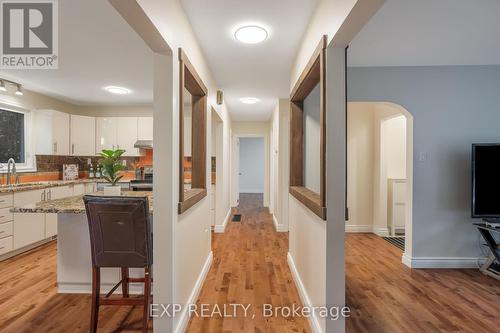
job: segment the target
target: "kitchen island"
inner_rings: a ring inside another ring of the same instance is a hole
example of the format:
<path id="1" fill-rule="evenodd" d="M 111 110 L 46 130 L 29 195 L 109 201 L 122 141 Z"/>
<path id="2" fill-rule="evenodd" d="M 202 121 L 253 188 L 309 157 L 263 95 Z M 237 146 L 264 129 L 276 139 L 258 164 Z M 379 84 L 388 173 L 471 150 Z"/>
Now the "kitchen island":
<path id="1" fill-rule="evenodd" d="M 14 207 L 11 212 L 18 213 L 56 213 L 58 233 L 57 240 L 57 281 L 59 293 L 91 293 L 92 267 L 89 231 L 83 196 L 79 195 L 56 200 L 45 201 L 20 207 Z M 120 279 L 120 268 L 102 268 L 101 273 L 101 291 L 107 293 Z M 131 197 L 146 196 L 149 200 L 151 219 L 153 212 L 153 199 L 152 192 L 139 192 L 123 191 L 122 196 Z M 142 284 L 130 284 L 130 292 L 140 294 L 142 290 Z M 130 269 L 131 277 L 141 277 L 144 271 L 143 269 Z M 102 196 L 101 191 L 90 194 Z"/>

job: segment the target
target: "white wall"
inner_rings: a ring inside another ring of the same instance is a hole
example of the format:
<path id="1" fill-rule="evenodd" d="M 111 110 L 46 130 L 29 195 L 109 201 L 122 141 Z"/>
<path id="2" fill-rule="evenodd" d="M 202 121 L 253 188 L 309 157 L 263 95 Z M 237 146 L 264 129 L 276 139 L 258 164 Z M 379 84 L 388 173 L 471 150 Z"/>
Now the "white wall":
<path id="1" fill-rule="evenodd" d="M 386 169 L 386 175 L 387 179 L 406 179 L 406 128 L 407 124 L 405 116 L 400 115 L 393 118 L 382 120 L 381 127 L 381 139 L 382 151 L 381 155 Z"/>
<path id="2" fill-rule="evenodd" d="M 317 193 L 320 192 L 320 129 L 320 88 L 319 83 L 304 100 L 303 111 L 303 117 L 304 125 L 303 129 L 304 145 L 304 159 L 303 163 L 304 171 L 304 186 L 309 189 Z"/>
<path id="3" fill-rule="evenodd" d="M 239 139 L 240 144 L 239 161 L 239 171 L 240 175 L 239 180 L 239 193 L 264 193 L 265 179 L 265 155 L 264 138 L 243 138 L 245 137 Z"/>
<path id="4" fill-rule="evenodd" d="M 167 256 L 171 253 L 174 261 L 171 267 L 160 260 L 155 260 L 155 301 L 166 304 L 171 303 L 185 304 L 196 301 L 196 289 L 199 285 L 205 265 L 210 262 L 211 255 L 210 232 L 209 209 L 209 198 L 206 197 L 182 215 L 177 215 L 176 205 L 178 201 L 179 175 L 178 145 L 179 141 L 179 107 L 178 103 L 179 75 L 178 48 L 182 47 L 208 89 L 207 113 L 212 106 L 224 122 L 224 136 L 223 169 L 227 170 L 229 161 L 229 139 L 230 117 L 224 105 L 219 106 L 216 102 L 216 85 L 189 23 L 178 0 L 138 0 L 139 4 L 171 48 L 170 67 L 166 67 L 162 73 L 155 73 L 159 80 L 164 75 L 169 75 L 163 84 L 168 85 L 168 89 L 163 91 L 161 96 L 155 94 L 155 100 L 161 98 L 172 106 L 168 109 L 155 109 L 155 148 L 154 161 L 156 172 L 163 175 L 155 178 L 155 201 L 160 203 L 155 211 L 155 231 L 165 231 L 160 235 L 155 234 L 155 252 Z M 167 318 L 155 320 L 154 330 L 158 332 L 168 332 L 173 330 L 183 330 L 188 318 L 184 316 L 177 316 L 172 322 Z M 229 193 L 229 179 L 221 176 L 217 183 Z M 210 154 L 207 154 L 206 184 L 210 184 Z M 211 117 L 207 117 L 207 134 L 211 126 Z M 207 135 L 207 152 L 211 144 L 211 135 Z M 171 226 L 171 234 L 168 234 L 167 226 Z M 156 228 L 158 222 L 164 225 Z M 167 282 L 172 275 L 172 283 Z M 157 149 L 158 144 L 162 150 Z M 158 251 L 163 248 L 165 252 Z M 159 177 L 158 186 L 156 182 Z"/>

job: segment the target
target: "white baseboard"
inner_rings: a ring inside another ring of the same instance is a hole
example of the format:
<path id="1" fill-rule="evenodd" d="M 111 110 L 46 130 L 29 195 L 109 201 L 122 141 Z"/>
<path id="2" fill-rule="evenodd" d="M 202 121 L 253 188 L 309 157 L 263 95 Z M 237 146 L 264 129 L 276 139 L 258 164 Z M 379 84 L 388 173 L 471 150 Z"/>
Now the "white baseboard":
<path id="1" fill-rule="evenodd" d="M 273 221 L 275 229 L 278 232 L 286 232 L 288 231 L 283 224 L 279 224 L 277 219 L 276 218 L 274 214 L 273 215 Z"/>
<path id="2" fill-rule="evenodd" d="M 231 209 L 230 207 L 227 213 L 226 217 L 225 217 L 222 225 L 217 225 L 217 223 L 214 227 L 214 232 L 217 233 L 224 233 L 226 227 L 231 215 Z"/>
<path id="3" fill-rule="evenodd" d="M 185 332 L 190 319 L 188 313 L 188 307 L 187 305 L 192 304 L 196 304 L 196 302 L 204 282 L 209 271 L 213 260 L 213 253 L 211 250 L 200 273 L 194 287 L 188 300 L 182 310 L 180 317 L 179 322 L 174 332 L 179 333 Z"/>
<path id="4" fill-rule="evenodd" d="M 389 229 L 386 227 L 373 227 L 373 233 L 381 237 L 389 237 L 390 235 Z"/>
<path id="5" fill-rule="evenodd" d="M 478 262 L 484 262 L 487 258 L 463 257 L 415 257 L 411 258 L 404 253 L 402 258 L 402 262 L 407 266 L 411 268 L 420 269 L 463 269 L 478 268 Z"/>
<path id="6" fill-rule="evenodd" d="M 290 269 L 301 300 L 303 304 L 303 306 L 308 307 L 312 307 L 312 305 L 304 285 L 301 279 L 298 271 L 295 265 L 292 255 L 288 251 L 287 257 L 288 265 Z M 323 333 L 321 326 L 316 316 L 309 316 L 309 321 L 311 326 L 314 333 Z"/>
<path id="7" fill-rule="evenodd" d="M 352 225 L 346 224 L 345 227 L 345 232 L 352 233 L 372 233 L 373 231 L 373 226 L 371 225 Z"/>

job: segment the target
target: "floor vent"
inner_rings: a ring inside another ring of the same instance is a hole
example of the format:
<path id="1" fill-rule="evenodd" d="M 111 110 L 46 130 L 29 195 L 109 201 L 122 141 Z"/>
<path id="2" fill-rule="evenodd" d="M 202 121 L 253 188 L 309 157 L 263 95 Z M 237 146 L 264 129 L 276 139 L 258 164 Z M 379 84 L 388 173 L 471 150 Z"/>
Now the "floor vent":
<path id="1" fill-rule="evenodd" d="M 240 214 L 234 214 L 232 220 L 232 222 L 241 222 L 242 215 Z"/>
<path id="2" fill-rule="evenodd" d="M 403 237 L 384 237 L 382 238 L 398 248 L 403 251 L 405 250 L 405 238 Z"/>

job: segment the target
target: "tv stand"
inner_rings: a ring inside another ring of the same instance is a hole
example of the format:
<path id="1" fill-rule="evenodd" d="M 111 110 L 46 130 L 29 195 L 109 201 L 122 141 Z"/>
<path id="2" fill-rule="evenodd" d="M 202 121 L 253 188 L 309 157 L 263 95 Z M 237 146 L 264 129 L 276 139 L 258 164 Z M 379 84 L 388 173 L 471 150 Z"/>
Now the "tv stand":
<path id="1" fill-rule="evenodd" d="M 484 220 L 484 222 L 474 223 L 480 233 L 485 241 L 490 251 L 490 255 L 487 261 L 481 266 L 480 270 L 481 272 L 494 278 L 500 280 L 500 244 L 497 243 L 493 235 L 495 232 L 500 234 L 500 228 L 497 226 L 491 226 L 492 222 Z M 499 224 L 497 222 L 493 224 Z"/>

